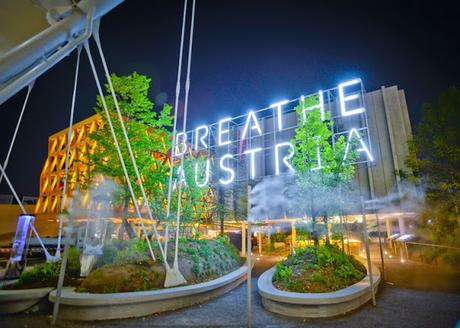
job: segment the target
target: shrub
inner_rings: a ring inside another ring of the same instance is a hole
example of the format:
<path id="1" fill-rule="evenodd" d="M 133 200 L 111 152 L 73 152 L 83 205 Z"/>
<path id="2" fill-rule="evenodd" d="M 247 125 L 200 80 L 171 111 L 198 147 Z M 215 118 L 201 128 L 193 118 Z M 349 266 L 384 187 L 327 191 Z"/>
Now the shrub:
<path id="1" fill-rule="evenodd" d="M 278 281 L 280 280 L 285 282 L 289 282 L 289 279 L 292 275 L 292 269 L 286 266 L 282 263 L 278 263 L 276 266 L 276 269 L 273 278 L 273 280 Z"/>
<path id="2" fill-rule="evenodd" d="M 67 262 L 66 271 L 70 277 L 79 277 L 80 275 L 80 253 L 78 248 L 73 246 L 69 248 L 68 258 Z"/>
<path id="3" fill-rule="evenodd" d="M 328 292 L 344 288 L 357 282 L 364 278 L 366 274 L 366 267 L 352 256 L 348 256 L 335 246 L 331 245 L 326 246 L 311 246 L 297 249 L 296 254 L 290 254 L 285 261 L 278 263 L 273 278 L 274 285 L 280 289 L 295 292 Z"/>
<path id="4" fill-rule="evenodd" d="M 437 261 L 438 257 L 443 254 L 445 250 L 441 248 L 427 247 L 423 247 L 420 256 L 421 261 L 429 264 Z"/>
<path id="5" fill-rule="evenodd" d="M 460 265 L 460 250 L 450 249 L 441 255 L 441 259 L 446 263 L 450 265 L 455 267 L 459 267 Z"/>
<path id="6" fill-rule="evenodd" d="M 305 228 L 301 227 L 296 227 L 296 237 L 298 241 L 304 241 L 309 240 L 311 239 L 311 235 L 310 231 Z"/>
<path id="7" fill-rule="evenodd" d="M 146 240 L 141 238 L 134 239 L 130 239 L 126 246 L 120 250 L 115 254 L 114 263 L 120 265 L 134 263 L 140 263 L 149 261 L 151 259 L 149 253 L 148 245 Z"/>
<path id="8" fill-rule="evenodd" d="M 19 288 L 24 288 L 37 286 L 43 286 L 41 287 L 50 286 L 56 286 L 60 270 L 60 262 L 55 262 L 53 263 L 44 263 L 36 265 L 30 270 L 22 272 L 18 281 L 16 285 L 18 289 Z"/>
<path id="9" fill-rule="evenodd" d="M 277 242 L 285 242 L 286 240 L 286 236 L 285 234 L 281 232 L 279 232 L 272 234 L 270 237 L 270 239 L 272 243 Z"/>

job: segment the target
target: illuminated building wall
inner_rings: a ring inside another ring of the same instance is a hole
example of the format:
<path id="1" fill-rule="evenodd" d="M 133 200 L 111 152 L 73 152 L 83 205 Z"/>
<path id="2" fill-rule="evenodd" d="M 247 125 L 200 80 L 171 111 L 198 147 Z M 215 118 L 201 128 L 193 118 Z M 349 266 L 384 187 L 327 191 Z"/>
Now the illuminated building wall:
<path id="1" fill-rule="evenodd" d="M 405 163 L 408 152 L 407 140 L 411 134 L 411 127 L 404 92 L 394 86 L 365 93 L 366 121 L 373 160 L 359 164 L 357 178 L 364 197 L 369 198 L 372 188 L 377 196 L 384 196 L 399 191 L 400 182 L 394 172 L 407 169 Z M 294 128 L 298 119 L 295 112 L 283 113 L 282 122 L 288 128 L 277 134 L 278 140 L 274 136 L 273 132 L 277 123 L 272 117 L 263 117 L 258 119 L 263 135 L 243 141 L 232 142 L 222 147 L 214 146 L 211 150 L 214 164 L 218 165 L 218 159 L 226 153 L 234 154 L 235 181 L 227 186 L 216 184 L 216 180 L 212 180 L 219 194 L 218 198 L 227 216 L 245 219 L 247 211 L 247 197 L 249 164 L 248 157 L 242 154 L 247 150 L 258 146 L 263 149 L 261 155 L 254 161 L 258 177 L 250 183 L 255 183 L 263 177 L 276 174 L 274 146 L 277 142 L 289 140 L 294 137 Z M 59 213 L 63 184 L 67 133 L 66 129 L 49 137 L 48 156 L 41 173 L 40 182 L 40 194 L 35 213 L 41 216 L 55 217 Z M 71 144 L 71 151 L 69 173 L 71 177 L 68 188 L 68 197 L 71 195 L 79 174 L 88 169 L 84 164 L 85 154 L 96 146 L 87 139 L 88 134 L 103 126 L 103 121 L 97 114 L 75 124 Z M 238 141 L 244 133 L 243 125 L 229 127 L 228 135 Z M 346 119 L 338 117 L 336 122 L 338 126 L 347 126 Z M 192 143 L 196 140 L 192 134 L 188 140 Z M 337 103 L 333 98 L 330 103 L 334 107 Z M 84 163 L 77 163 L 78 159 Z M 211 129 L 209 135 L 213 133 Z"/>
<path id="2" fill-rule="evenodd" d="M 405 161 L 409 152 L 407 141 L 410 137 L 412 132 L 404 91 L 395 86 L 390 86 L 366 93 L 364 97 L 367 117 L 367 125 L 370 143 L 370 151 L 374 160 L 359 163 L 356 175 L 356 179 L 363 195 L 367 200 L 371 198 L 372 189 L 376 198 L 392 194 L 397 196 L 401 188 L 401 182 L 395 172 L 400 170 L 407 171 Z M 273 117 L 259 118 L 259 124 L 264 134 L 257 140 L 254 147 L 249 140 L 247 143 L 229 146 L 245 148 L 238 151 L 230 149 L 226 152 L 240 153 L 246 148 L 263 147 L 262 156 L 258 156 L 255 162 L 257 177 L 254 181 L 249 181 L 247 172 L 249 166 L 247 156 L 237 156 L 235 168 L 236 174 L 234 183 L 218 189 L 223 195 L 222 204 L 228 216 L 241 217 L 247 214 L 247 192 L 248 184 L 256 185 L 264 176 L 274 175 L 276 171 L 273 147 L 276 141 L 270 133 L 276 124 Z M 294 127 L 298 119 L 295 112 L 283 113 L 282 121 L 285 126 Z M 294 138 L 294 129 L 290 128 L 283 131 L 286 140 Z M 342 126 L 348 124 L 346 120 L 339 117 L 335 119 L 335 125 Z M 232 133 L 235 137 L 242 133 L 242 127 L 238 126 Z M 282 212 L 281 216 L 287 215 L 289 218 L 289 213 Z"/>
<path id="3" fill-rule="evenodd" d="M 35 208 L 35 214 L 42 218 L 55 218 L 60 211 L 64 180 L 66 151 L 67 147 L 67 143 L 68 129 L 65 129 L 50 136 L 48 140 L 48 156 L 42 169 L 40 177 L 40 193 L 38 201 Z M 94 150 L 95 144 L 88 139 L 88 135 L 95 130 L 103 127 L 103 119 L 97 114 L 75 124 L 74 124 L 70 146 L 69 169 L 69 178 L 67 188 L 67 196 L 71 197 L 79 175 L 88 170 L 87 166 L 84 163 L 86 154 Z"/>

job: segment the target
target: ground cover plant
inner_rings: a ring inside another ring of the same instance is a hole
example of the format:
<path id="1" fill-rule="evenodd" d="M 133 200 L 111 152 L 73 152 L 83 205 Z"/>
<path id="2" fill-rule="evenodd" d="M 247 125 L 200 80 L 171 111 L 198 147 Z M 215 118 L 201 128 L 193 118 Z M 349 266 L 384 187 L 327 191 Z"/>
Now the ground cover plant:
<path id="1" fill-rule="evenodd" d="M 157 261 L 153 261 L 150 256 L 147 243 L 144 239 L 136 238 L 126 241 L 113 240 L 104 246 L 103 255 L 98 259 L 97 266 L 84 280 L 76 290 L 80 292 L 105 293 L 139 291 L 163 288 L 165 276 L 165 270 L 160 260 L 160 252 L 152 242 Z M 233 245 L 229 244 L 225 238 L 207 239 L 181 238 L 179 244 L 179 269 L 189 284 L 194 284 L 214 279 L 235 270 L 242 264 L 238 251 Z M 168 248 L 169 258 L 173 258 L 174 246 L 172 242 Z"/>
<path id="2" fill-rule="evenodd" d="M 332 245 L 324 246 L 308 246 L 303 248 L 297 249 L 295 253 L 288 256 L 286 260 L 277 264 L 273 279 L 274 285 L 279 289 L 292 292 L 311 293 L 315 293 L 330 292 L 345 288 L 363 279 L 366 275 L 366 269 L 363 264 L 352 256 L 347 255 L 337 247 Z"/>
<path id="3" fill-rule="evenodd" d="M 22 272 L 18 280 L 15 284 L 4 286 L 3 289 L 29 289 L 33 288 L 56 287 L 60 271 L 61 263 L 60 261 L 52 263 L 43 263 L 34 265 L 30 270 L 26 270 Z M 64 281 L 65 285 L 70 285 L 74 286 L 79 284 L 80 263 L 79 259 L 80 253 L 76 247 L 70 247 L 68 257 L 65 279 Z"/>

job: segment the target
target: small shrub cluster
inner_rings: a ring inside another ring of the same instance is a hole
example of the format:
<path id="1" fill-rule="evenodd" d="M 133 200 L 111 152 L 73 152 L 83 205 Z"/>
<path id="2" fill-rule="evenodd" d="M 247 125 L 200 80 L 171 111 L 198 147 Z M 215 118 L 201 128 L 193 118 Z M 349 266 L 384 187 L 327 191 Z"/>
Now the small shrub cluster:
<path id="1" fill-rule="evenodd" d="M 193 282 L 197 282 L 212 279 L 227 273 L 237 268 L 240 261 L 239 251 L 234 246 L 229 244 L 225 238 L 220 237 L 214 240 L 202 239 L 182 239 L 180 242 L 180 253 L 191 265 L 192 278 Z"/>
<path id="2" fill-rule="evenodd" d="M 278 232 L 271 235 L 270 234 L 270 239 L 271 243 L 278 242 L 284 242 L 286 241 L 287 235 L 285 233 L 281 232 Z"/>
<path id="3" fill-rule="evenodd" d="M 434 247 L 423 247 L 418 250 L 412 251 L 411 255 L 423 262 L 428 264 L 437 263 L 440 261 L 449 265 L 453 267 L 460 268 L 460 251 L 456 249 L 450 249 Z"/>
<path id="4" fill-rule="evenodd" d="M 348 256 L 335 246 L 328 245 L 326 246 L 310 246 L 297 250 L 296 254 L 290 254 L 285 261 L 278 263 L 273 278 L 273 282 L 277 288 L 284 290 L 295 292 L 329 292 L 344 288 L 357 282 L 363 279 L 366 274 L 366 269 L 362 263 L 357 260 L 352 256 Z"/>
<path id="5" fill-rule="evenodd" d="M 134 263 L 142 263 L 151 260 L 149 253 L 149 248 L 146 240 L 141 238 L 134 239 L 130 239 L 126 246 L 120 250 L 115 254 L 114 262 L 119 265 Z"/>
<path id="6" fill-rule="evenodd" d="M 61 261 L 57 262 L 36 264 L 32 269 L 23 271 L 20 276 L 18 282 L 12 285 L 5 286 L 4 289 L 26 289 L 33 288 L 56 287 L 60 271 Z M 80 255 L 79 250 L 75 247 L 70 247 L 69 250 L 68 259 L 66 268 L 65 283 L 67 285 L 73 285 L 76 283 L 75 278 L 79 277 L 80 269 L 80 261 L 79 259 Z"/>

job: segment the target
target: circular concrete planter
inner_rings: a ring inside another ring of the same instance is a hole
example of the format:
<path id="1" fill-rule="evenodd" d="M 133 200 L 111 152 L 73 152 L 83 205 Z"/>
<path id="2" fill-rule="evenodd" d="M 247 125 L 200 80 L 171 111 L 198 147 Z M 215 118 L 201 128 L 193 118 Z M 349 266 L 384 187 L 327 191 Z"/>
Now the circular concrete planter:
<path id="1" fill-rule="evenodd" d="M 72 288 L 64 288 L 61 295 L 59 317 L 65 320 L 81 320 L 86 321 L 115 319 L 144 316 L 156 313 L 178 309 L 207 301 L 228 291 L 236 287 L 246 279 L 247 266 L 243 266 L 238 269 L 228 274 L 213 280 L 198 284 L 148 291 L 102 294 L 80 293 L 75 292 Z M 54 291 L 50 293 L 49 300 L 54 303 L 56 292 Z"/>
<path id="2" fill-rule="evenodd" d="M 48 295 L 54 288 L 50 287 L 44 288 L 29 289 L 7 290 L 0 290 L 0 314 L 9 314 L 21 312 L 26 310 L 39 303 L 40 301 L 45 300 Z"/>
<path id="3" fill-rule="evenodd" d="M 310 318 L 330 317 L 344 314 L 357 308 L 369 301 L 372 297 L 369 279 L 369 275 L 359 282 L 346 288 L 334 292 L 320 293 L 299 293 L 283 291 L 276 288 L 272 282 L 273 275 L 275 271 L 275 266 L 262 274 L 258 280 L 258 287 L 259 293 L 262 297 L 262 301 L 264 308 L 271 312 L 293 317 Z M 377 291 L 380 280 L 380 271 L 374 266 L 372 266 L 374 284 L 373 285 L 375 293 Z"/>

